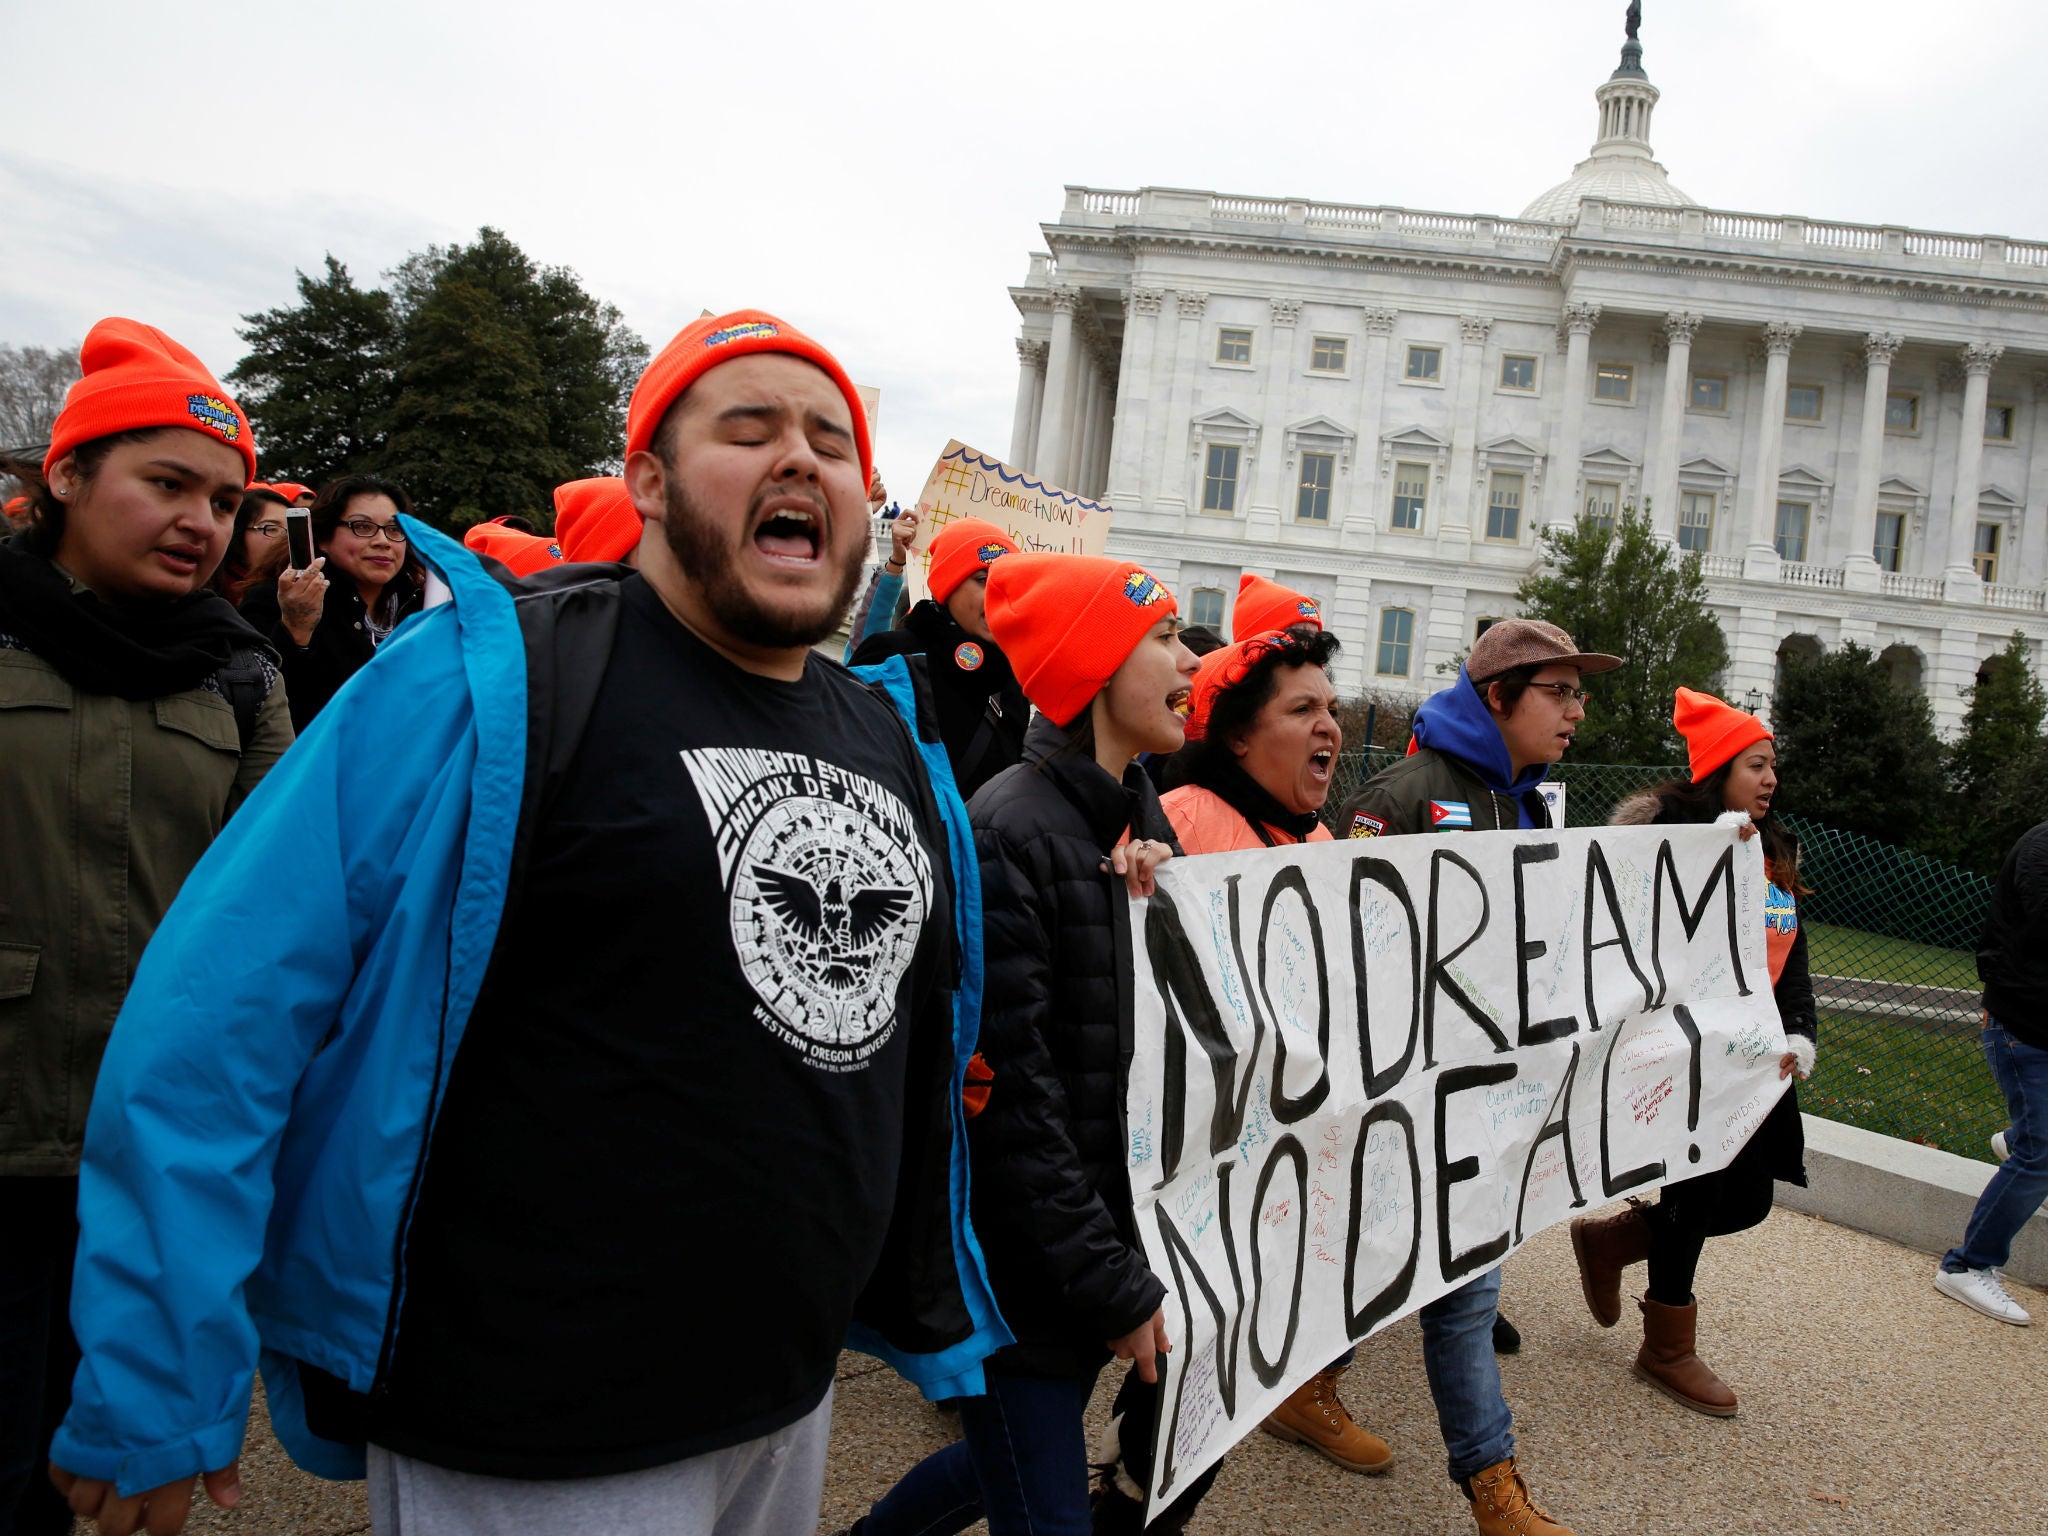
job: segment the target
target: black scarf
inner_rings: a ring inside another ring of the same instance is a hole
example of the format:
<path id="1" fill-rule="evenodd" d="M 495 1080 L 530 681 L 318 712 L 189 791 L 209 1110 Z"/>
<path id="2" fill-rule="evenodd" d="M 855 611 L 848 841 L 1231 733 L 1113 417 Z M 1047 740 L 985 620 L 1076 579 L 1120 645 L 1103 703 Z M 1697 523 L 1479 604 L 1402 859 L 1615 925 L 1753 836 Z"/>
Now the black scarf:
<path id="1" fill-rule="evenodd" d="M 1296 840 L 1305 840 L 1320 822 L 1317 812 L 1296 813 L 1287 809 L 1243 769 L 1226 744 L 1219 742 L 1204 756 L 1206 760 L 1192 781 L 1213 792 L 1244 817 L 1263 841 L 1273 844 L 1265 829 L 1270 825 L 1293 834 Z"/>
<path id="2" fill-rule="evenodd" d="M 228 663 L 236 650 L 268 648 L 225 599 L 205 588 L 176 599 L 123 606 L 106 603 L 90 591 L 73 591 L 65 575 L 18 537 L 0 544 L 0 629 L 52 665 L 72 686 L 85 693 L 145 701 L 192 689 Z"/>

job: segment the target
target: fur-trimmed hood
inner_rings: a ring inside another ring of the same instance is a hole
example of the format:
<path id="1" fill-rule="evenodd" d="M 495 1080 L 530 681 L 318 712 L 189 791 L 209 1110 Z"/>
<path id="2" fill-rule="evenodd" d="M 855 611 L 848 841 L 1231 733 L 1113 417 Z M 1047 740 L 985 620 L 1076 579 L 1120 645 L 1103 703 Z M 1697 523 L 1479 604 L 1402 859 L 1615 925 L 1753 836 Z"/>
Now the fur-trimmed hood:
<path id="1" fill-rule="evenodd" d="M 1617 804 L 1610 815 L 1609 826 L 1645 826 L 1653 824 L 1665 808 L 1662 792 L 1656 789 L 1646 789 L 1629 796 Z"/>

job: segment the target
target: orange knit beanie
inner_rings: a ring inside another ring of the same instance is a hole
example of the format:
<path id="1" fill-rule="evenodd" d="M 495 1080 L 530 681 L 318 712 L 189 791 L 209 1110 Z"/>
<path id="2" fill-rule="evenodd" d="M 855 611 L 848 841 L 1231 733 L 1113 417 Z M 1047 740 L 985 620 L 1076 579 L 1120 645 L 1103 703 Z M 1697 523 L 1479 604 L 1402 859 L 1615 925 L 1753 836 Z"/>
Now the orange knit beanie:
<path id="1" fill-rule="evenodd" d="M 1308 624 L 1319 630 L 1324 627 L 1319 605 L 1314 599 L 1258 575 L 1247 573 L 1241 578 L 1232 620 L 1232 638 L 1241 640 L 1300 624 Z"/>
<path id="2" fill-rule="evenodd" d="M 526 576 L 560 563 L 564 556 L 555 540 L 505 527 L 495 521 L 470 526 L 461 539 L 466 548 L 501 562 L 517 576 Z"/>
<path id="3" fill-rule="evenodd" d="M 251 427 L 243 412 L 196 355 L 154 327 L 119 317 L 100 320 L 88 333 L 80 351 L 81 378 L 69 388 L 65 405 L 54 424 L 43 470 L 47 476 L 61 459 L 82 444 L 117 433 L 141 429 L 178 428 L 199 431 L 236 449 L 246 465 L 245 485 L 256 475 L 256 451 Z"/>
<path id="4" fill-rule="evenodd" d="M 829 376 L 848 404 L 864 489 L 872 482 L 872 447 L 866 410 L 857 390 L 838 361 L 825 348 L 784 321 L 762 311 L 749 309 L 701 319 L 679 332 L 648 366 L 634 389 L 628 412 L 627 454 L 648 450 L 666 412 L 704 372 L 735 358 L 761 352 L 785 353 L 816 364 Z"/>
<path id="5" fill-rule="evenodd" d="M 959 518 L 948 523 L 932 538 L 929 548 L 930 564 L 927 583 L 931 597 L 941 604 L 945 603 L 962 583 L 1003 556 L 1019 553 L 1018 546 L 1008 534 L 992 523 L 976 518 Z"/>
<path id="6" fill-rule="evenodd" d="M 621 560 L 639 544 L 644 523 L 630 498 L 624 480 L 618 477 L 595 477 L 563 483 L 552 493 L 556 512 L 555 536 L 564 560 L 572 562 L 611 562 Z"/>
<path id="7" fill-rule="evenodd" d="M 1699 783 L 1753 743 L 1774 737 L 1761 720 L 1708 694 L 1681 687 L 1676 690 L 1673 723 L 1687 743 L 1692 781 Z"/>
<path id="8" fill-rule="evenodd" d="M 1135 563 L 1102 557 L 1046 553 L 1017 553 L 990 565 L 985 613 L 994 638 L 1010 662 L 1025 696 L 1055 724 L 1064 728 L 1077 717 L 1153 626 L 1178 611 L 1173 594 Z"/>

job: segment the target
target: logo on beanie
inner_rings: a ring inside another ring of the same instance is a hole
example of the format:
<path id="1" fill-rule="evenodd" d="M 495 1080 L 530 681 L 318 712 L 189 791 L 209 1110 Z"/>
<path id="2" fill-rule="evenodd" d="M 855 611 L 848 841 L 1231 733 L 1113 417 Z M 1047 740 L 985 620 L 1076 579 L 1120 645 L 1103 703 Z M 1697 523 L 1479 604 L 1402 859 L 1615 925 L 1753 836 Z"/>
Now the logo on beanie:
<path id="1" fill-rule="evenodd" d="M 188 412 L 197 420 L 230 443 L 238 442 L 241 434 L 241 422 L 232 406 L 220 397 L 201 394 L 187 396 Z"/>
<path id="2" fill-rule="evenodd" d="M 554 560 L 561 561 L 564 557 L 562 551 L 558 543 L 550 542 L 547 546 L 547 552 Z"/>
<path id="3" fill-rule="evenodd" d="M 772 337 L 779 334 L 777 326 L 768 322 L 750 322 L 729 327 L 713 333 L 706 338 L 704 344 L 708 348 L 717 347 L 748 338 L 761 336 Z"/>
<path id="4" fill-rule="evenodd" d="M 980 545 L 976 551 L 977 560 L 985 566 L 1011 551 L 1007 545 L 993 541 Z"/>
<path id="5" fill-rule="evenodd" d="M 1297 605 L 1298 612 L 1306 619 L 1319 619 L 1320 615 L 1319 606 L 1316 601 L 1310 598 L 1304 598 Z"/>
<path id="6" fill-rule="evenodd" d="M 1127 576 L 1123 591 L 1124 596 L 1136 606 L 1149 607 L 1165 601 L 1168 596 L 1166 589 L 1150 575 L 1142 571 L 1134 571 Z"/>
<path id="7" fill-rule="evenodd" d="M 971 672 L 979 669 L 984 663 L 984 652 L 978 644 L 969 641 L 959 644 L 954 653 L 954 660 L 960 669 Z"/>

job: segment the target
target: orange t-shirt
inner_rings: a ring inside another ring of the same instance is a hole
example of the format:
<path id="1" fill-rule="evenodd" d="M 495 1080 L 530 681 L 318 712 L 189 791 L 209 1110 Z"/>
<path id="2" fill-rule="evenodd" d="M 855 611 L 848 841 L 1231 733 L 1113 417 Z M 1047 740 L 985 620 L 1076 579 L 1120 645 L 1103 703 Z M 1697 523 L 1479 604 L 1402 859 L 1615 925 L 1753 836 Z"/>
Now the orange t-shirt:
<path id="1" fill-rule="evenodd" d="M 1162 806 L 1185 853 L 1190 855 L 1262 848 L 1269 845 L 1243 814 L 1214 792 L 1199 786 L 1187 785 L 1161 796 Z M 1314 842 L 1334 840 L 1330 830 L 1319 823 L 1304 839 L 1296 839 L 1292 833 L 1269 825 L 1265 829 L 1272 844 L 1284 845 L 1300 841 Z"/>
<path id="2" fill-rule="evenodd" d="M 1797 938 L 1798 920 L 1796 897 L 1792 891 L 1780 885 L 1774 880 L 1768 880 L 1767 886 L 1765 918 L 1768 970 L 1773 987 L 1779 981 Z"/>

